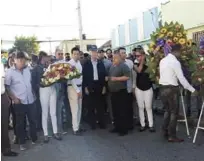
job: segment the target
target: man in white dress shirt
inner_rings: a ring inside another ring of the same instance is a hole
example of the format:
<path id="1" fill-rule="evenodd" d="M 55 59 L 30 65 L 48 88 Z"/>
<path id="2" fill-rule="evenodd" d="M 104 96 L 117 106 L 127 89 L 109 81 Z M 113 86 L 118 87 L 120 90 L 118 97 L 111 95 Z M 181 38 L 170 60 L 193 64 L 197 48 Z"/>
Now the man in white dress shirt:
<path id="1" fill-rule="evenodd" d="M 180 56 L 181 45 L 175 44 L 177 45 L 172 46 L 172 52 L 170 53 L 164 58 L 160 61 L 160 66 L 159 64 L 160 70 L 160 78 L 159 83 L 161 86 L 161 99 L 165 107 L 164 121 L 163 128 L 164 136 L 167 137 L 169 142 L 181 142 L 185 141 L 182 139 L 178 139 L 176 135 L 177 117 L 178 119 L 179 109 L 179 104 L 178 106 L 179 100 L 178 102 L 179 96 L 179 85 L 178 80 L 182 86 L 186 89 L 193 93 L 195 92 L 195 90 L 188 82 L 184 76 L 181 66 L 181 65 L 177 58 L 181 57 Z"/>
<path id="2" fill-rule="evenodd" d="M 72 115 L 72 123 L 73 131 L 74 135 L 80 135 L 81 133 L 80 128 L 80 124 L 82 108 L 82 76 L 79 78 L 70 80 L 69 82 L 68 80 L 68 86 L 67 88 L 68 96 L 70 104 L 71 111 Z M 72 66 L 75 66 L 77 70 L 81 73 L 82 73 L 82 68 L 81 64 L 79 60 L 80 60 L 80 50 L 77 48 L 75 47 L 71 50 L 72 58 L 69 62 Z"/>

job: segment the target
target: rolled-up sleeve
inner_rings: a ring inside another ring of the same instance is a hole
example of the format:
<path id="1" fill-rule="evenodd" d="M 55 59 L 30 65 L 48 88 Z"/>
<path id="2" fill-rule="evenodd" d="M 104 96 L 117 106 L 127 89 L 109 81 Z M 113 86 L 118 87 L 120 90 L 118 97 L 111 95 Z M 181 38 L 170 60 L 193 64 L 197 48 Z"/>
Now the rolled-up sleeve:
<path id="1" fill-rule="evenodd" d="M 8 69 L 5 74 L 5 85 L 6 85 L 10 86 L 12 81 L 12 73 L 11 69 Z"/>

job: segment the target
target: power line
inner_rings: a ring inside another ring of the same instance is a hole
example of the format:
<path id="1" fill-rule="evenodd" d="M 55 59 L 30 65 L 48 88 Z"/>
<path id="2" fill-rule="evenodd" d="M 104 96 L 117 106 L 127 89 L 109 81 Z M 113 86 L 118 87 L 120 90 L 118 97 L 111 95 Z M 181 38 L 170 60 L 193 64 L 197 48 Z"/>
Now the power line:
<path id="1" fill-rule="evenodd" d="M 31 27 L 35 28 L 46 27 L 73 27 L 73 25 L 32 25 L 18 24 L 0 24 L 0 26 L 4 26 L 17 27 Z"/>

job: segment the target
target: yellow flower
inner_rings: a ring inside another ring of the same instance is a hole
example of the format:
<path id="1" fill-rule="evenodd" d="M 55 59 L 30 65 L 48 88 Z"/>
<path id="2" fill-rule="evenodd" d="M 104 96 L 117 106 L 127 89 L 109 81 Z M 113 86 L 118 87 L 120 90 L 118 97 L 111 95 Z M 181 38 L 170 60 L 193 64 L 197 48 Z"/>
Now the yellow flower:
<path id="1" fill-rule="evenodd" d="M 150 43 L 150 48 L 153 48 L 155 45 L 155 43 L 153 42 Z"/>
<path id="2" fill-rule="evenodd" d="M 182 33 L 178 32 L 177 35 L 177 37 L 181 38 L 183 36 Z"/>
<path id="3" fill-rule="evenodd" d="M 192 40 L 188 40 L 187 43 L 187 47 L 191 47 L 192 45 Z"/>
<path id="4" fill-rule="evenodd" d="M 162 38 L 166 35 L 162 34 L 161 34 L 160 33 L 159 38 Z"/>
<path id="5" fill-rule="evenodd" d="M 164 34 L 168 31 L 167 30 L 166 28 L 162 28 L 160 32 L 160 33 Z"/>
<path id="6" fill-rule="evenodd" d="M 184 38 L 180 38 L 182 39 L 179 39 L 179 43 L 182 45 L 183 45 L 187 42 L 186 41 Z"/>
<path id="7" fill-rule="evenodd" d="M 183 30 L 183 35 L 186 35 L 187 33 L 186 29 L 184 32 Z"/>
<path id="8" fill-rule="evenodd" d="M 169 37 L 172 37 L 173 36 L 173 32 L 171 31 L 167 33 L 168 38 Z"/>
<path id="9" fill-rule="evenodd" d="M 178 40 L 177 36 L 176 38 L 175 36 L 173 39 L 174 42 L 177 42 Z"/>
<path id="10" fill-rule="evenodd" d="M 160 46 L 157 46 L 155 50 L 158 51 L 160 50 Z"/>
<path id="11" fill-rule="evenodd" d="M 176 29 L 180 29 L 182 27 L 180 25 L 176 25 L 175 27 Z"/>

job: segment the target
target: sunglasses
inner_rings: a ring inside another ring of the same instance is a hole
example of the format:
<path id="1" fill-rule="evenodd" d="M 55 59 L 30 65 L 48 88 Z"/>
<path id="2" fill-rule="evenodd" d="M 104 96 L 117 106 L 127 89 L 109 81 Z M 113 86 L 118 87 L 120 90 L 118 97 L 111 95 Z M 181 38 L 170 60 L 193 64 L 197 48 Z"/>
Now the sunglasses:
<path id="1" fill-rule="evenodd" d="M 143 55 L 136 55 L 137 58 L 141 57 Z"/>

